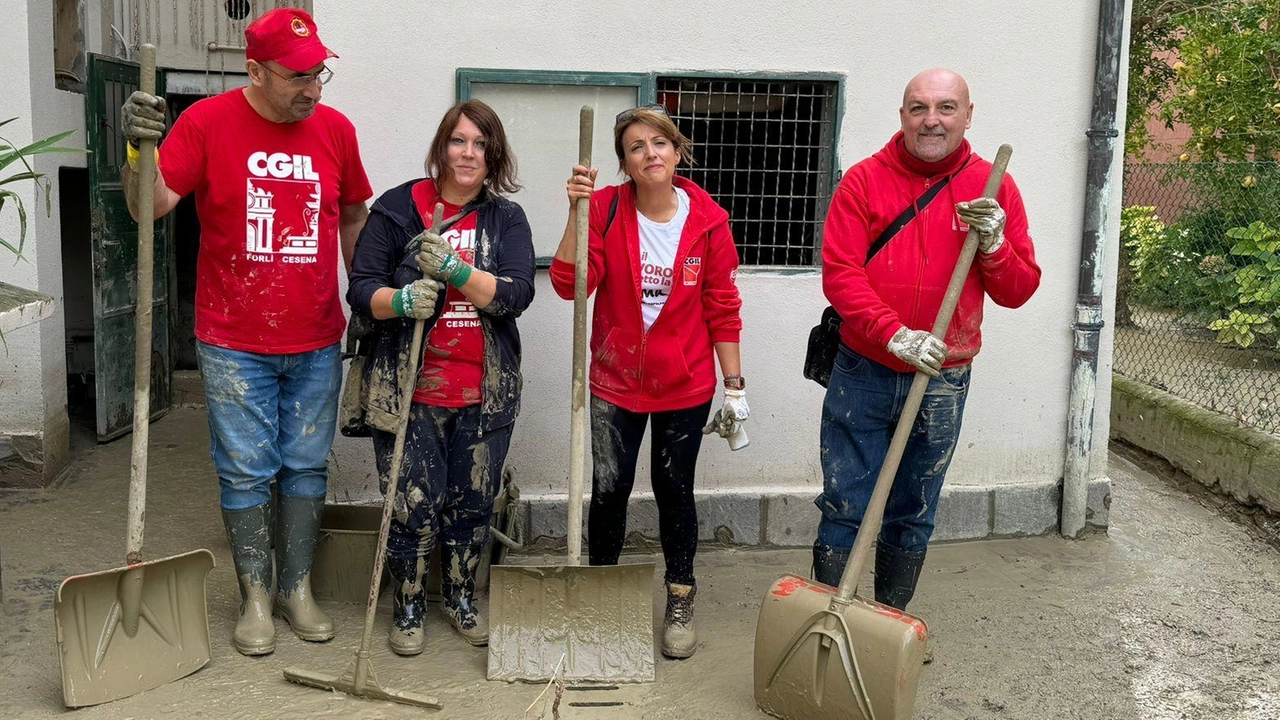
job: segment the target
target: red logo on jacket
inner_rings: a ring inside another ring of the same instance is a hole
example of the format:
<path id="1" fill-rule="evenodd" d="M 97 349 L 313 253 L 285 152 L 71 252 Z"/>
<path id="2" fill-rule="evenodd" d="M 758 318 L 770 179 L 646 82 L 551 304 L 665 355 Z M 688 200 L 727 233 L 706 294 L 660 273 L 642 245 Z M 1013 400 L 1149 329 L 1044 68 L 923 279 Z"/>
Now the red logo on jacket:
<path id="1" fill-rule="evenodd" d="M 687 257 L 683 267 L 682 279 L 684 285 L 696 285 L 701 267 L 701 257 Z"/>

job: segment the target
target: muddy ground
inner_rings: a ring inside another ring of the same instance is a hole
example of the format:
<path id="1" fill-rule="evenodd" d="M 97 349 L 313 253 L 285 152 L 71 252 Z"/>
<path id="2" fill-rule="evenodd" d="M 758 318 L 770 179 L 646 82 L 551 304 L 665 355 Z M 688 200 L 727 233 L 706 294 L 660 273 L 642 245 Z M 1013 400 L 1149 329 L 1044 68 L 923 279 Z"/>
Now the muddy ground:
<path id="1" fill-rule="evenodd" d="M 940 720 L 975 718 L 1271 719 L 1280 715 L 1280 555 L 1268 542 L 1265 526 L 1239 524 L 1226 506 L 1198 489 L 1168 481 L 1114 452 L 1111 531 L 1077 542 L 1045 537 L 944 545 L 932 549 L 913 611 L 928 620 L 937 658 L 922 674 L 916 717 Z M 338 623 L 339 637 L 320 646 L 295 639 L 281 622 L 278 650 L 267 658 L 242 658 L 229 645 L 238 600 L 207 452 L 207 430 L 201 411 L 181 408 L 154 425 L 146 552 L 152 558 L 203 547 L 214 551 L 218 565 L 207 581 L 214 658 L 202 671 L 164 687 L 70 715 L 78 720 L 181 717 L 186 718 L 520 718 L 542 690 L 539 686 L 485 681 L 486 652 L 463 644 L 436 613 L 430 616 L 428 651 L 418 658 L 398 658 L 385 649 L 387 607 L 381 608 L 373 661 L 384 685 L 436 694 L 446 706 L 438 712 L 375 703 L 291 685 L 281 677 L 286 665 L 336 673 L 347 665 L 359 640 L 362 606 L 328 604 Z M 3 553 L 3 602 L 0 629 L 0 718 L 39 718 L 64 715 L 51 609 L 55 588 L 67 575 L 121 566 L 129 445 L 124 441 L 83 448 L 66 480 L 53 490 L 0 493 L 0 547 Z M 719 550 L 700 553 L 697 619 L 704 643 L 694 658 L 678 662 L 659 659 L 655 684 L 563 695 L 561 718 L 729 719 L 762 717 L 751 700 L 751 666 L 755 618 L 763 592 L 778 573 L 807 568 L 807 552 L 799 550 Z"/>

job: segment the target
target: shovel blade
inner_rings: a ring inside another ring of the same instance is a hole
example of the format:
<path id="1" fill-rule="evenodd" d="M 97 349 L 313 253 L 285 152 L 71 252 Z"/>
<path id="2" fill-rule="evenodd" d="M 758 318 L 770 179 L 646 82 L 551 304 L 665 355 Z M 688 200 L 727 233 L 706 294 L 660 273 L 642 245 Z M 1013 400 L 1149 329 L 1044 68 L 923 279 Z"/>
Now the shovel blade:
<path id="1" fill-rule="evenodd" d="M 652 682 L 654 678 L 653 576 L 654 563 L 607 566 L 495 566 L 491 568 L 489 663 L 488 680 L 546 681 L 554 677 L 563 657 L 562 674 L 566 681 L 631 682 Z"/>
<path id="2" fill-rule="evenodd" d="M 179 555 L 69 578 L 60 585 L 54 600 L 54 622 L 61 667 L 64 701 L 69 708 L 94 705 L 127 697 L 165 684 L 195 672 L 209 661 L 211 653 L 205 590 L 206 577 L 215 564 L 212 552 L 202 549 Z"/>
<path id="3" fill-rule="evenodd" d="M 925 622 L 895 609 L 855 596 L 848 604 L 834 603 L 835 589 L 794 575 L 784 575 L 771 586 L 762 605 L 757 624 L 754 663 L 754 694 L 757 705 L 770 715 L 791 720 L 908 720 L 912 715 L 928 634 Z"/>

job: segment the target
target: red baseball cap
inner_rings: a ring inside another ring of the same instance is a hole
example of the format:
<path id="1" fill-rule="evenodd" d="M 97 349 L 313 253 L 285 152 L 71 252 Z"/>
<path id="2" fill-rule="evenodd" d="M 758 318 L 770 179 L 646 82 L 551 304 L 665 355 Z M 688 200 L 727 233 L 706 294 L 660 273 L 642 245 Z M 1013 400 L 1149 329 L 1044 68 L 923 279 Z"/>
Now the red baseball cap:
<path id="1" fill-rule="evenodd" d="M 317 34 L 317 26 L 310 14 L 303 10 L 294 8 L 278 8 L 266 12 L 245 28 L 246 48 L 246 58 L 257 62 L 273 61 L 294 72 L 305 72 L 329 58 L 339 57 L 322 43 Z"/>

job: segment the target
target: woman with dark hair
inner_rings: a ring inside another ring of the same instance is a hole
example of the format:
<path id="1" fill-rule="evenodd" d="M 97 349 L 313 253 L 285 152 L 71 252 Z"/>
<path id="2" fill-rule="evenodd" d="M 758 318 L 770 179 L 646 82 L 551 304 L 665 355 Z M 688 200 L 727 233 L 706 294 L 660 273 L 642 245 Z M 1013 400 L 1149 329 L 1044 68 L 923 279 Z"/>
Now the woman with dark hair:
<path id="1" fill-rule="evenodd" d="M 577 199 L 590 198 L 588 293 L 597 290 L 590 345 L 591 430 L 593 454 L 593 488 L 588 523 L 590 564 L 616 565 L 625 539 L 627 506 L 646 425 L 652 424 L 651 481 L 658 509 L 667 596 L 662 652 L 671 658 L 691 657 L 697 645 L 692 616 L 696 586 L 693 567 L 699 532 L 693 490 L 696 462 L 703 433 L 716 432 L 741 448 L 741 424 L 748 416 L 739 347 L 741 301 L 736 286 L 738 259 L 725 210 L 695 183 L 674 173 L 679 162 L 693 163 L 692 146 L 659 105 L 621 112 L 614 125 L 615 152 L 628 182 L 594 191 L 597 170 L 576 165 L 566 187 L 571 206 L 569 221 L 549 271 L 553 287 L 562 298 L 573 298 L 576 242 L 572 206 Z M 706 425 L 717 387 L 714 355 L 723 374 L 724 405 Z"/>
<path id="2" fill-rule="evenodd" d="M 456 105 L 445 114 L 432 141 L 425 165 L 427 177 L 410 181 L 383 194 L 374 205 L 356 246 L 347 298 L 354 312 L 375 320 L 365 368 L 362 405 L 371 428 L 377 467 L 386 492 L 404 382 L 415 386 L 399 479 L 399 494 L 388 541 L 387 564 L 394 586 L 394 610 L 389 642 L 394 653 L 413 656 L 424 650 L 425 575 L 434 546 L 441 548 L 443 612 L 465 640 L 476 646 L 488 644 L 488 626 L 474 602 L 475 578 L 520 401 L 520 339 L 515 320 L 533 300 L 534 252 L 525 211 L 502 195 L 518 189 L 515 163 L 500 119 L 488 105 L 474 100 Z M 415 319 L 426 321 L 422 358 L 408 358 Z M 436 204 L 445 206 L 442 227 L 430 229 Z"/>

